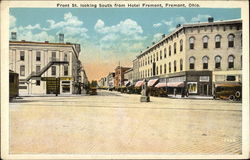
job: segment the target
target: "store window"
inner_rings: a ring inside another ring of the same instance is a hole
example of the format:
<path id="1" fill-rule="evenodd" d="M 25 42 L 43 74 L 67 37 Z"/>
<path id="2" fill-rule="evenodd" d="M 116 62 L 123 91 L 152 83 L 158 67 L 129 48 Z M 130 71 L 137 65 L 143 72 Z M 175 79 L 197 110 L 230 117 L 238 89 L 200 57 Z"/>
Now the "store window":
<path id="1" fill-rule="evenodd" d="M 221 57 L 220 56 L 216 56 L 215 59 L 215 67 L 216 69 L 220 69 L 221 67 Z"/>
<path id="2" fill-rule="evenodd" d="M 209 57 L 205 56 L 202 58 L 203 68 L 204 69 L 208 69 L 208 58 Z"/>
<path id="3" fill-rule="evenodd" d="M 221 48 L 221 36 L 220 35 L 216 35 L 215 38 L 215 48 Z"/>
<path id="4" fill-rule="evenodd" d="M 208 36 L 204 36 L 202 40 L 203 40 L 203 46 L 204 50 L 206 48 L 208 48 Z"/>
<path id="5" fill-rule="evenodd" d="M 197 82 L 189 82 L 187 83 L 188 89 L 188 93 L 197 93 Z"/>

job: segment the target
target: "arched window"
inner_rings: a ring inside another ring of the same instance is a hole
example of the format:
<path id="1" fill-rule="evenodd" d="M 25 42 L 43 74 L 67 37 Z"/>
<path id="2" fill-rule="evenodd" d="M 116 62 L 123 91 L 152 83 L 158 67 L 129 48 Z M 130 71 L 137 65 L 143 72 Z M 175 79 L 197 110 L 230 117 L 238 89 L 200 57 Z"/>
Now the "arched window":
<path id="1" fill-rule="evenodd" d="M 228 58 L 228 68 L 234 68 L 234 56 L 232 55 L 231 54 Z"/>
<path id="2" fill-rule="evenodd" d="M 147 70 L 145 70 L 145 77 L 147 77 Z"/>
<path id="3" fill-rule="evenodd" d="M 64 61 L 68 61 L 68 57 L 66 53 L 64 55 Z"/>
<path id="4" fill-rule="evenodd" d="M 165 52 L 167 52 L 165 47 L 164 50 L 164 58 L 168 57 L 167 56 L 167 53 Z"/>
<path id="5" fill-rule="evenodd" d="M 175 73 L 177 69 L 176 62 L 177 61 L 174 61 L 174 71 Z"/>
<path id="6" fill-rule="evenodd" d="M 215 67 L 216 69 L 220 69 L 221 67 L 221 57 L 220 56 L 216 56 L 215 59 Z"/>
<path id="7" fill-rule="evenodd" d="M 183 61 L 184 60 L 180 59 L 180 71 L 184 70 L 183 69 Z"/>
<path id="8" fill-rule="evenodd" d="M 162 59 L 162 51 L 160 51 L 160 59 Z"/>
<path id="9" fill-rule="evenodd" d="M 183 48 L 183 40 L 180 40 L 180 52 L 182 52 Z"/>
<path id="10" fill-rule="evenodd" d="M 156 61 L 158 61 L 158 51 L 156 54 Z"/>
<path id="11" fill-rule="evenodd" d="M 174 43 L 174 54 L 176 54 L 176 43 Z"/>
<path id="12" fill-rule="evenodd" d="M 231 33 L 228 37 L 228 46 L 229 48 L 234 47 L 234 37 L 236 37 L 232 34 Z"/>
<path id="13" fill-rule="evenodd" d="M 195 67 L 195 58 L 194 57 L 190 57 L 189 60 L 189 67 L 190 69 L 194 69 Z"/>
<path id="14" fill-rule="evenodd" d="M 153 56 L 153 62 L 155 62 L 155 53 Z"/>
<path id="15" fill-rule="evenodd" d="M 208 58 L 209 57 L 205 56 L 202 58 L 203 68 L 204 69 L 208 69 Z"/>
<path id="16" fill-rule="evenodd" d="M 160 74 L 162 74 L 162 65 L 160 65 Z"/>
<path id="17" fill-rule="evenodd" d="M 169 56 L 171 56 L 171 46 L 169 46 Z"/>
<path id="18" fill-rule="evenodd" d="M 164 64 L 164 74 L 166 74 L 166 64 Z"/>
<path id="19" fill-rule="evenodd" d="M 220 35 L 216 35 L 215 38 L 215 48 L 220 48 L 221 46 L 221 36 Z"/>
<path id="20" fill-rule="evenodd" d="M 202 40 L 203 40 L 203 48 L 208 48 L 208 36 L 204 36 Z"/>
<path id="21" fill-rule="evenodd" d="M 190 49 L 194 49 L 194 41 L 195 41 L 194 37 L 190 37 L 192 38 L 189 38 L 189 47 Z"/>
<path id="22" fill-rule="evenodd" d="M 169 62 L 169 73 L 171 73 L 171 62 Z"/>

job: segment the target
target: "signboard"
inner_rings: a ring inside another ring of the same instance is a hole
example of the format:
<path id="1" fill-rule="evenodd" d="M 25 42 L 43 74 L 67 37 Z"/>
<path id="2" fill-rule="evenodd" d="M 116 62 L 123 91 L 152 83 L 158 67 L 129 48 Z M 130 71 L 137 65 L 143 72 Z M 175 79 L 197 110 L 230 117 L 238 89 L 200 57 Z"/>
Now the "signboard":
<path id="1" fill-rule="evenodd" d="M 41 80 L 44 81 L 56 81 L 56 77 L 41 77 Z M 58 79 L 63 80 L 72 80 L 72 77 L 61 77 Z"/>

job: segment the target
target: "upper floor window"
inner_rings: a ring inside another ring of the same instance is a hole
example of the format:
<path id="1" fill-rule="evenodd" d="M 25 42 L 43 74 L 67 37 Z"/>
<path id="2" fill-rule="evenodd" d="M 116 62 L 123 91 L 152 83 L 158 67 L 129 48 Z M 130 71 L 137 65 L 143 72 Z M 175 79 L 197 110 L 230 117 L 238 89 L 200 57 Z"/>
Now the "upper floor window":
<path id="1" fill-rule="evenodd" d="M 221 57 L 220 56 L 216 56 L 215 59 L 215 67 L 216 69 L 220 69 L 221 67 Z"/>
<path id="2" fill-rule="evenodd" d="M 158 51 L 156 54 L 156 61 L 158 61 Z"/>
<path id="3" fill-rule="evenodd" d="M 20 67 L 20 76 L 25 76 L 25 67 L 26 66 L 22 65 Z"/>
<path id="4" fill-rule="evenodd" d="M 180 40 L 180 53 L 183 49 L 183 40 Z"/>
<path id="5" fill-rule="evenodd" d="M 232 34 L 231 33 L 228 37 L 228 46 L 229 48 L 234 47 L 234 37 L 236 37 Z"/>
<path id="6" fill-rule="evenodd" d="M 216 35 L 215 38 L 215 48 L 220 48 L 221 46 L 221 36 L 220 35 Z"/>
<path id="7" fill-rule="evenodd" d="M 155 62 L 155 53 L 153 56 L 153 62 Z"/>
<path id="8" fill-rule="evenodd" d="M 234 68 L 234 56 L 230 55 L 228 58 L 228 68 Z"/>
<path id="9" fill-rule="evenodd" d="M 190 57 L 189 60 L 189 67 L 190 69 L 194 69 L 195 67 L 195 58 L 194 57 Z"/>
<path id="10" fill-rule="evenodd" d="M 194 49 L 194 41 L 195 41 L 194 37 L 190 37 L 192 38 L 189 38 L 189 47 L 190 49 Z"/>
<path id="11" fill-rule="evenodd" d="M 64 57 L 64 61 L 68 61 L 68 56 L 65 52 Z"/>
<path id="12" fill-rule="evenodd" d="M 180 59 L 180 71 L 184 70 L 183 69 L 183 61 L 184 60 Z"/>
<path id="13" fill-rule="evenodd" d="M 51 69 L 51 75 L 56 75 L 56 66 L 52 66 Z"/>
<path id="14" fill-rule="evenodd" d="M 38 65 L 36 67 L 36 73 L 40 72 L 41 67 L 42 66 Z"/>
<path id="15" fill-rule="evenodd" d="M 177 61 L 174 61 L 174 71 L 175 73 L 177 69 L 176 62 Z"/>
<path id="16" fill-rule="evenodd" d="M 171 73 L 171 62 L 169 62 L 169 73 Z"/>
<path id="17" fill-rule="evenodd" d="M 150 59 L 151 61 L 152 64 L 152 54 Z"/>
<path id="18" fill-rule="evenodd" d="M 41 53 L 42 52 L 38 51 L 36 53 L 36 61 L 41 61 Z"/>
<path id="19" fill-rule="evenodd" d="M 171 56 L 171 46 L 169 46 L 169 56 Z"/>
<path id="20" fill-rule="evenodd" d="M 162 59 L 162 51 L 160 51 L 160 59 Z"/>
<path id="21" fill-rule="evenodd" d="M 203 68 L 204 69 L 208 69 L 208 58 L 209 57 L 205 56 L 202 58 Z"/>
<path id="22" fill-rule="evenodd" d="M 165 52 L 167 52 L 165 47 L 164 50 L 164 58 L 168 57 L 167 56 L 167 53 Z"/>
<path id="23" fill-rule="evenodd" d="M 208 36 L 204 36 L 202 40 L 203 40 L 203 48 L 208 48 Z"/>
<path id="24" fill-rule="evenodd" d="M 166 74 L 166 64 L 164 64 L 164 74 Z"/>
<path id="25" fill-rule="evenodd" d="M 162 65 L 160 65 L 160 74 L 162 74 Z"/>
<path id="26" fill-rule="evenodd" d="M 174 54 L 176 54 L 176 43 L 174 43 Z"/>
<path id="27" fill-rule="evenodd" d="M 158 75 L 158 65 L 156 68 L 156 75 Z"/>
<path id="28" fill-rule="evenodd" d="M 24 51 L 20 51 L 20 61 L 24 61 L 25 59 L 25 52 Z"/>
<path id="29" fill-rule="evenodd" d="M 56 59 L 56 52 L 52 52 L 52 60 L 55 61 Z"/>

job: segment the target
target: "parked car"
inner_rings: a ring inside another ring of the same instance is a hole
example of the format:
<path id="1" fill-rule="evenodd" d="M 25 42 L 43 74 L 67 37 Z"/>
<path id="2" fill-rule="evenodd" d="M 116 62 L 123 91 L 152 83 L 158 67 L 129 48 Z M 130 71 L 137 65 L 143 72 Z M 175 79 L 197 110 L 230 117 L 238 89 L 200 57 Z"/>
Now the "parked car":
<path id="1" fill-rule="evenodd" d="M 213 98 L 216 99 L 223 99 L 234 100 L 232 101 L 237 100 L 241 100 L 242 96 L 242 85 L 238 83 L 239 84 L 219 84 L 215 86 L 215 88 Z"/>

